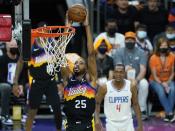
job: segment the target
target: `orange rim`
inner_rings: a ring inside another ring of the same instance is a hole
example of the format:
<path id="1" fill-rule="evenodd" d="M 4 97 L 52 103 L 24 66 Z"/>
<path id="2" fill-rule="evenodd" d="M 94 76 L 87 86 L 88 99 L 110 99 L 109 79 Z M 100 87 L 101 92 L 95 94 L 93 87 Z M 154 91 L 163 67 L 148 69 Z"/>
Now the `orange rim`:
<path id="1" fill-rule="evenodd" d="M 31 31 L 32 37 L 56 37 L 70 34 L 74 34 L 75 32 L 75 28 L 66 26 L 48 26 L 44 27 L 40 27 L 36 29 L 32 29 L 32 33 Z M 68 29 L 71 31 L 67 32 L 50 33 L 42 32 L 45 31 L 55 30 L 56 29 Z"/>
<path id="2" fill-rule="evenodd" d="M 33 44 L 35 39 L 35 38 L 40 37 L 48 37 L 46 38 L 52 37 L 56 37 L 65 35 L 65 36 L 70 34 L 74 34 L 75 32 L 75 28 L 66 26 L 48 26 L 44 27 L 41 27 L 34 29 L 31 30 L 31 44 Z M 67 32 L 55 33 L 46 33 L 42 31 L 46 31 L 58 29 L 59 28 L 64 29 L 68 29 L 71 31 Z"/>

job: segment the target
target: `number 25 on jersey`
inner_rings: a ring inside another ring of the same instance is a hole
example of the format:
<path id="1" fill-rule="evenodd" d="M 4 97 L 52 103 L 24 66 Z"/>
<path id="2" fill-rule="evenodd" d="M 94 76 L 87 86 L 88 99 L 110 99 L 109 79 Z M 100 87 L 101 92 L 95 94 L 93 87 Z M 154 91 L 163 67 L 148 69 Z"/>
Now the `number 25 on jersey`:
<path id="1" fill-rule="evenodd" d="M 75 106 L 76 109 L 82 108 L 86 108 L 86 100 L 76 100 L 75 103 L 76 103 Z"/>

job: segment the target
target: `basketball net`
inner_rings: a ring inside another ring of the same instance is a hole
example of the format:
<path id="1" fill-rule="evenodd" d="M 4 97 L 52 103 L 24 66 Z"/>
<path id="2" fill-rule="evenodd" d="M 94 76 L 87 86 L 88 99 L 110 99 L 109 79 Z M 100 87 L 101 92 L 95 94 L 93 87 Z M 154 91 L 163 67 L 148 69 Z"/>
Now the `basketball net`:
<path id="1" fill-rule="evenodd" d="M 41 27 L 36 29 L 36 34 L 35 34 L 39 40 L 39 42 L 44 49 L 44 50 L 46 54 L 48 66 L 47 64 L 47 73 L 50 75 L 54 76 L 56 72 L 58 72 L 60 71 L 60 67 L 66 67 L 68 64 L 65 54 L 66 48 L 69 42 L 74 35 L 75 34 L 75 30 L 73 27 L 59 26 L 48 26 L 44 27 Z"/>

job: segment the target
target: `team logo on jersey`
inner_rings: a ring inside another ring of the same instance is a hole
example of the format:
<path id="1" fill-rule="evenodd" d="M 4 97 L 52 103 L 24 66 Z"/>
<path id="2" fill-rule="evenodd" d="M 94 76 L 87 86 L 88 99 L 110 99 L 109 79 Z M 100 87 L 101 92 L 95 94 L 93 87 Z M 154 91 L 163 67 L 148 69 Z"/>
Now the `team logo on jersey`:
<path id="1" fill-rule="evenodd" d="M 64 90 L 64 97 L 66 101 L 72 100 L 73 99 L 79 96 L 83 96 L 89 98 L 89 99 L 94 98 L 95 98 L 95 93 L 96 93 L 95 89 L 94 89 L 88 85 L 84 84 L 82 85 L 78 85 L 74 87 L 68 88 L 70 87 L 66 87 Z"/>
<path id="2" fill-rule="evenodd" d="M 80 94 L 84 95 L 86 92 L 86 87 L 80 86 L 76 88 L 70 88 L 68 95 L 68 96 L 72 96 L 75 95 Z"/>
<path id="3" fill-rule="evenodd" d="M 109 97 L 109 103 L 128 103 L 129 96 L 121 96 L 119 97 Z"/>

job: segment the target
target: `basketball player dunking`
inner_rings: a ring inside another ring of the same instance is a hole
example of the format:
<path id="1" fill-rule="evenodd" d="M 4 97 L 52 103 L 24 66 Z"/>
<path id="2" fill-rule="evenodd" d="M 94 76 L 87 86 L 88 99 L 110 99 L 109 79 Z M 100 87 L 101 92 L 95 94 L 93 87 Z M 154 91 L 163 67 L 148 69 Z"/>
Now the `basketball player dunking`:
<path id="1" fill-rule="evenodd" d="M 100 110 L 100 105 L 103 99 L 104 99 L 104 111 L 106 118 L 106 131 L 134 131 L 133 121 L 132 116 L 131 109 L 131 105 L 132 105 L 136 115 L 138 124 L 138 131 L 143 131 L 142 127 L 141 114 L 139 106 L 137 99 L 137 89 L 136 84 L 125 79 L 124 80 L 125 74 L 125 68 L 123 64 L 118 64 L 115 66 L 114 73 L 114 79 L 108 81 L 104 87 L 100 87 L 98 90 L 96 97 L 96 111 L 95 115 L 96 129 L 97 131 L 101 131 L 101 124 L 99 116 Z"/>
<path id="2" fill-rule="evenodd" d="M 93 115 L 95 111 L 95 99 L 96 89 L 93 87 L 96 87 L 96 78 L 97 76 L 95 54 L 93 44 L 92 36 L 90 30 L 88 15 L 87 14 L 85 22 L 83 23 L 85 27 L 87 38 L 88 57 L 87 62 L 82 58 L 80 58 L 76 61 L 74 66 L 73 73 L 71 73 L 66 67 L 66 71 L 63 68 L 62 73 L 64 81 L 67 81 L 66 85 L 64 89 L 64 111 L 66 115 L 67 119 L 67 126 L 66 131 L 93 131 L 92 121 L 93 119 Z"/>

